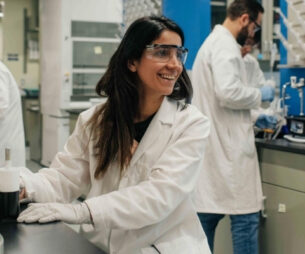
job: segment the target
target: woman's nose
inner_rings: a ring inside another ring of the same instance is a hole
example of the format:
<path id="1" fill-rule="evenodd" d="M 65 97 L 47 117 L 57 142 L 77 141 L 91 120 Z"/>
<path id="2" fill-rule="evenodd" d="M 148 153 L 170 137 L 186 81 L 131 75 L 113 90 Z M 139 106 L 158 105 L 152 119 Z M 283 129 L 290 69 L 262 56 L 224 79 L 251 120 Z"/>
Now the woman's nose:
<path id="1" fill-rule="evenodd" d="M 172 67 L 182 67 L 182 63 L 181 62 L 178 58 L 176 54 L 172 54 L 169 59 L 167 64 Z"/>

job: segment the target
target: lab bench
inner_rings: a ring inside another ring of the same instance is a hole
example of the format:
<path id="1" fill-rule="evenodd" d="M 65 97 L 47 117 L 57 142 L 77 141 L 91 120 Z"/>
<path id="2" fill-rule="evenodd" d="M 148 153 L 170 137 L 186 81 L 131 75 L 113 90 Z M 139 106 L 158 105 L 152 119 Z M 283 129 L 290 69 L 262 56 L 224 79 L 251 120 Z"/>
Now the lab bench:
<path id="1" fill-rule="evenodd" d="M 17 223 L 11 220 L 11 221 L 0 222 L 0 232 L 4 239 L 4 254 L 38 254 L 42 253 L 47 254 L 65 254 L 69 253 L 78 254 L 107 254 L 96 247 L 83 237 L 61 222 L 57 222 L 44 224 L 29 224 Z"/>
<path id="2" fill-rule="evenodd" d="M 256 139 L 256 144 L 261 173 L 263 194 L 266 198 L 264 202 L 265 209 L 262 213 L 259 236 L 260 254 L 268 254 L 272 253 L 281 254 L 299 254 L 304 252 L 305 248 L 305 151 L 305 144 L 290 142 L 284 139 L 268 140 L 260 139 Z M 215 254 L 219 254 L 224 253 L 229 254 L 233 253 L 229 219 L 227 215 L 220 223 L 216 230 L 215 243 Z"/>

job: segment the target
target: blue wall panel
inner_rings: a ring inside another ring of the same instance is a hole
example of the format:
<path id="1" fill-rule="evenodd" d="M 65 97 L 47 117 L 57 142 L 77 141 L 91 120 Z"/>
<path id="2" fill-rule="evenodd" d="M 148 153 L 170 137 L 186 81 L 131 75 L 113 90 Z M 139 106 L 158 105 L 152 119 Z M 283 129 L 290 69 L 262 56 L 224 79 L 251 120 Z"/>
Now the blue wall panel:
<path id="1" fill-rule="evenodd" d="M 187 1 L 181 0 L 163 0 L 162 6 L 163 10 L 162 11 L 163 15 L 173 20 L 180 25 L 184 32 L 185 36 L 185 47 L 189 49 L 188 57 L 185 66 L 188 70 L 192 69 L 193 62 L 200 47 L 205 38 L 208 36 L 211 31 L 211 15 L 210 0 L 191 0 Z"/>

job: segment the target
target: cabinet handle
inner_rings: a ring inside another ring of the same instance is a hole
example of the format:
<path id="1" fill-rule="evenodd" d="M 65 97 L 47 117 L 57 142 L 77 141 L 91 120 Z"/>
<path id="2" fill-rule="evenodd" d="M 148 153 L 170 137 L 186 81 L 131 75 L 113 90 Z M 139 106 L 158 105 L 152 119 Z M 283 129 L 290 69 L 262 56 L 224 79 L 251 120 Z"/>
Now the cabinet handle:
<path id="1" fill-rule="evenodd" d="M 265 208 L 266 206 L 267 197 L 265 196 L 263 196 L 262 202 L 262 206 L 261 215 L 263 218 L 267 218 L 268 216 Z"/>

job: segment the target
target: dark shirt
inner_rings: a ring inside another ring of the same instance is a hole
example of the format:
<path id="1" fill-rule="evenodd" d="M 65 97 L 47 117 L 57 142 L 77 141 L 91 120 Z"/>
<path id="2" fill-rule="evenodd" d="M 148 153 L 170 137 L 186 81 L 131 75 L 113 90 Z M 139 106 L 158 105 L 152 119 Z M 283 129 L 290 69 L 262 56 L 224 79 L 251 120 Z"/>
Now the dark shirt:
<path id="1" fill-rule="evenodd" d="M 135 139 L 139 144 L 146 131 L 149 125 L 155 114 L 154 114 L 148 118 L 144 121 L 136 123 L 135 124 Z"/>

